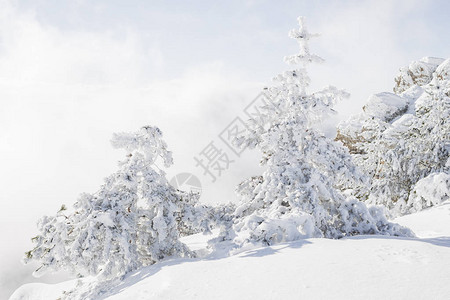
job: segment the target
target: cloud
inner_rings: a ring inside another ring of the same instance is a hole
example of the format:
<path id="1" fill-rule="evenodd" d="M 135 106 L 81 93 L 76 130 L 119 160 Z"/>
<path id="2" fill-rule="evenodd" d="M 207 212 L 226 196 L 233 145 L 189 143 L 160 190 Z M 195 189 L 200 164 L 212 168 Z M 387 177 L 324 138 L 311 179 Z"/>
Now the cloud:
<path id="1" fill-rule="evenodd" d="M 341 119 L 358 112 L 368 96 L 374 93 L 385 91 L 391 91 L 394 84 L 394 78 L 400 68 L 413 60 L 419 59 L 425 55 L 432 56 L 437 54 L 432 52 L 420 53 L 417 49 L 429 48 L 429 43 L 436 33 L 430 26 L 429 16 L 419 15 L 431 6 L 428 1 L 383 1 L 332 1 L 316 12 L 309 21 L 316 26 L 311 25 L 312 31 L 322 33 L 319 38 L 311 41 L 312 47 L 319 55 L 325 58 L 325 64 L 312 70 L 315 86 L 331 83 L 347 90 L 351 93 L 351 100 L 341 104 L 337 107 L 341 114 Z"/>
<path id="2" fill-rule="evenodd" d="M 62 31 L 57 28 L 40 24 L 31 13 L 17 13 L 13 7 L 6 2 L 2 6 L 0 33 L 1 38 L 0 79 L 3 83 L 14 84 L 38 83 L 47 84 L 93 85 L 118 84 L 134 84 L 139 83 L 148 78 L 148 70 L 161 68 L 163 64 L 163 56 L 156 45 L 143 45 L 140 41 L 138 35 L 129 29 L 124 28 L 119 31 L 92 32 L 82 31 Z"/>

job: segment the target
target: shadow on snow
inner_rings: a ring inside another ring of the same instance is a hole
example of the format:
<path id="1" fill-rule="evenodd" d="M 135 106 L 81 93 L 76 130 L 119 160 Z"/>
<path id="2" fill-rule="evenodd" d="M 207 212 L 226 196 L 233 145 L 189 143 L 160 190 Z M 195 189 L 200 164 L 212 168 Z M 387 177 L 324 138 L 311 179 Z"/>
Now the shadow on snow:
<path id="1" fill-rule="evenodd" d="M 117 284 L 117 281 L 112 281 L 102 287 L 100 282 L 98 291 L 104 291 L 97 295 L 96 299 L 104 299 L 119 293 L 123 291 L 129 287 L 134 285 L 157 273 L 164 268 L 176 265 L 201 261 L 224 259 L 231 256 L 221 255 L 216 252 L 213 252 L 202 258 L 181 258 L 171 259 L 157 263 L 153 265 L 145 267 L 140 270 L 131 273 L 127 275 Z M 257 247 L 246 249 L 232 254 L 240 258 L 257 257 L 262 257 L 275 254 L 286 248 L 291 248 L 298 249 L 313 242 L 307 239 L 290 242 L 264 247 Z M 369 239 L 386 240 L 399 240 L 413 242 L 421 242 L 442 247 L 450 247 L 450 237 L 445 236 L 433 238 L 413 238 L 397 237 L 378 235 L 360 235 L 339 239 L 340 241 L 351 240 L 365 240 Z M 220 253 L 224 253 L 223 251 L 219 251 Z"/>

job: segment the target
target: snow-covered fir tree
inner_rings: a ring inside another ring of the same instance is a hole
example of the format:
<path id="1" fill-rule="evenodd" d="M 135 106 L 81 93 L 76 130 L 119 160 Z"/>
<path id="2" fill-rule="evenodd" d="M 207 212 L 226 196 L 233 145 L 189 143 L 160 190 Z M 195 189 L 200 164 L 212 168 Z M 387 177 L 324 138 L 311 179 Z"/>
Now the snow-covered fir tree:
<path id="1" fill-rule="evenodd" d="M 306 237 L 315 237 L 338 238 L 349 235 L 366 234 L 411 235 L 409 230 L 387 221 L 382 209 L 375 207 L 368 207 L 353 197 L 349 197 L 342 191 L 360 185 L 364 178 L 355 167 L 347 150 L 338 142 L 333 141 L 323 135 L 318 125 L 328 115 L 334 112 L 332 108 L 335 102 L 346 97 L 347 93 L 334 87 L 328 87 L 315 93 L 308 93 L 307 88 L 310 81 L 305 66 L 310 63 L 324 61 L 319 57 L 311 53 L 307 44 L 314 35 L 308 32 L 301 16 L 299 20 L 300 28 L 292 30 L 288 35 L 299 43 L 300 49 L 299 53 L 285 58 L 286 63 L 301 65 L 297 69 L 280 74 L 274 79 L 278 84 L 265 90 L 268 102 L 259 116 L 248 121 L 248 130 L 246 135 L 237 139 L 238 144 L 252 148 L 258 148 L 262 153 L 262 164 L 267 166 L 266 171 L 260 176 L 253 177 L 242 183 L 238 188 L 242 203 L 236 209 L 232 235 L 228 231 L 228 238 L 233 238 L 236 244 L 261 243 L 269 245 L 280 242 L 290 241 Z"/>
<path id="2" fill-rule="evenodd" d="M 443 178 L 449 174 L 450 130 L 450 59 L 445 60 L 434 58 L 425 58 L 420 61 L 414 62 L 408 67 L 400 69 L 394 90 L 399 94 L 383 93 L 372 96 L 364 108 L 364 112 L 339 125 L 339 132 L 338 139 L 342 140 L 352 151 L 356 162 L 369 176 L 369 190 L 360 198 L 374 204 L 378 204 L 386 206 L 394 216 L 412 212 L 437 204 L 447 199 L 450 195 L 443 193 L 440 199 L 426 200 L 415 191 L 424 189 L 414 187 L 422 179 L 431 176 L 428 180 L 421 182 L 430 182 L 431 178 Z"/>
<path id="3" fill-rule="evenodd" d="M 37 245 L 26 254 L 25 262 L 33 260 L 40 264 L 34 274 L 38 276 L 48 271 L 66 269 L 79 276 L 90 275 L 99 275 L 104 279 L 114 278 L 141 267 L 152 264 L 168 256 L 192 256 L 193 254 L 179 239 L 180 235 L 192 233 L 208 229 L 208 224 L 202 221 L 206 208 L 198 204 L 196 195 L 176 191 L 167 181 L 164 172 L 156 165 L 160 161 L 168 168 L 172 163 L 172 156 L 162 137 L 162 132 L 156 127 L 145 126 L 137 132 L 114 134 L 112 141 L 114 147 L 126 150 L 126 159 L 119 163 L 119 170 L 106 178 L 104 183 L 95 194 L 82 194 L 71 210 L 62 209 L 54 216 L 41 218 L 38 225 L 39 235 L 32 239 Z"/>

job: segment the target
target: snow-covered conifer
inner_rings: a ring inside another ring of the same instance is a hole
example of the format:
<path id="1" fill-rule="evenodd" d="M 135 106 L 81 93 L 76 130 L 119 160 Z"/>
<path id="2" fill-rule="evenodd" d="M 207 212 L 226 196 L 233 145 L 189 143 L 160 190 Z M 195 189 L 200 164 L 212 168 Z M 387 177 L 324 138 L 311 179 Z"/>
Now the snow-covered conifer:
<path id="1" fill-rule="evenodd" d="M 177 192 L 167 181 L 164 172 L 156 165 L 160 161 L 168 168 L 172 163 L 172 156 L 162 138 L 162 132 L 156 127 L 147 126 L 134 133 L 126 133 L 114 134 L 112 141 L 113 146 L 127 150 L 126 159 L 119 163 L 119 170 L 106 178 L 104 183 L 95 194 L 82 194 L 71 211 L 62 210 L 55 216 L 42 218 L 39 222 L 39 235 L 33 239 L 36 243 L 35 248 L 28 252 L 25 261 L 34 260 L 40 264 L 34 275 L 39 275 L 48 271 L 64 269 L 80 275 L 99 275 L 103 278 L 114 278 L 143 266 L 152 264 L 168 256 L 189 256 L 193 254 L 179 239 L 182 231 L 198 230 L 196 217 L 199 212 L 196 207 L 197 201 L 195 195 Z"/>
<path id="2" fill-rule="evenodd" d="M 259 149 L 263 155 L 262 164 L 268 166 L 262 176 L 253 177 L 241 184 L 238 188 L 241 198 L 241 204 L 236 208 L 234 229 L 236 233 L 235 242 L 239 244 L 259 242 L 270 245 L 275 243 L 294 240 L 304 237 L 316 237 L 339 238 L 347 235 L 370 234 L 409 235 L 410 231 L 399 226 L 388 222 L 379 208 L 368 208 L 353 197 L 348 197 L 341 191 L 361 185 L 364 178 L 355 167 L 347 150 L 338 142 L 333 141 L 323 135 L 318 125 L 328 115 L 334 113 L 333 106 L 336 101 L 347 97 L 347 93 L 334 87 L 329 87 L 314 93 L 308 93 L 307 88 L 310 81 L 305 66 L 310 63 L 323 61 L 320 57 L 311 53 L 308 46 L 309 39 L 315 36 L 307 31 L 303 18 L 299 17 L 300 28 L 291 31 L 288 35 L 298 41 L 300 48 L 299 53 L 285 58 L 289 64 L 300 64 L 299 68 L 279 75 L 274 79 L 278 84 L 264 91 L 270 102 L 259 116 L 249 121 L 247 134 L 237 139 L 238 144 Z"/>

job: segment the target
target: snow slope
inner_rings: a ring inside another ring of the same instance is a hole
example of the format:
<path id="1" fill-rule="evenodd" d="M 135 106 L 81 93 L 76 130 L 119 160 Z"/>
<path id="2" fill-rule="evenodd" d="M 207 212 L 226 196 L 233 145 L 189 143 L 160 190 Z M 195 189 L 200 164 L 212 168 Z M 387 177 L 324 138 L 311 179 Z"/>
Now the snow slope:
<path id="1" fill-rule="evenodd" d="M 267 247 L 248 250 L 227 258 L 181 259 L 169 260 L 146 268 L 129 276 L 102 295 L 96 295 L 94 299 L 122 300 L 157 299 L 450 299 L 450 200 L 440 205 L 415 214 L 398 218 L 396 222 L 409 227 L 417 234 L 418 238 L 413 239 L 378 236 L 361 236 L 337 240 L 321 239 L 310 239 Z M 63 289 L 67 290 L 77 282 L 72 281 L 54 285 L 35 284 L 22 286 L 11 296 L 10 300 L 29 299 L 52 299 Z M 190 236 L 186 241 L 193 248 L 200 249 L 204 246 L 205 236 Z M 85 284 L 76 289 L 81 292 L 90 288 Z"/>

